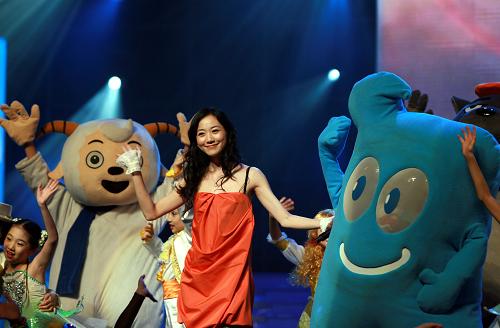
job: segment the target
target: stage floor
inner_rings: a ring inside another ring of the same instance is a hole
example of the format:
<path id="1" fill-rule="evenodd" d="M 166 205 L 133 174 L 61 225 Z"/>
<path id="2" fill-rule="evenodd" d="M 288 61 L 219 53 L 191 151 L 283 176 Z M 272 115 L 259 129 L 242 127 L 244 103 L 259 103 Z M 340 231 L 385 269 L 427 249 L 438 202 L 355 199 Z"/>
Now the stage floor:
<path id="1" fill-rule="evenodd" d="M 307 303 L 307 299 L 310 294 L 309 288 L 296 287 L 291 286 L 288 280 L 288 273 L 254 273 L 255 287 L 254 316 L 254 328 L 295 328 L 302 311 Z"/>
<path id="2" fill-rule="evenodd" d="M 295 328 L 302 311 L 307 303 L 307 299 L 310 293 L 308 288 L 297 287 L 291 286 L 288 280 L 288 273 L 254 273 L 255 287 L 254 314 L 254 328 Z M 0 319 L 0 328 L 3 328 L 3 323 Z"/>

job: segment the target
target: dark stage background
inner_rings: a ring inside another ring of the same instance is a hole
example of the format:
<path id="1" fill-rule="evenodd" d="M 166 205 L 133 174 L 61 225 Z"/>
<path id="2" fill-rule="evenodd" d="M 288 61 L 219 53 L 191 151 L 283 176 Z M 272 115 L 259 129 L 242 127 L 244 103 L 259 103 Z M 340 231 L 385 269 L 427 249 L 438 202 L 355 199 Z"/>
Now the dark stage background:
<path id="1" fill-rule="evenodd" d="M 58 119 L 71 119 L 115 74 L 122 79 L 120 117 L 133 119 L 141 123 L 164 121 L 176 123 L 175 112 L 182 111 L 189 117 L 203 106 L 216 106 L 226 111 L 238 130 L 240 150 L 246 164 L 258 167 L 266 174 L 276 195 L 286 195 L 295 198 L 297 214 L 312 217 L 318 210 L 331 207 L 323 179 L 317 152 L 317 138 L 331 116 L 347 115 L 347 100 L 351 87 L 356 81 L 375 70 L 376 10 L 375 1 L 357 0 L 262 0 L 162 1 L 102 0 L 70 1 L 2 0 L 0 4 L 0 35 L 8 40 L 7 101 L 18 99 L 26 105 L 39 103 L 42 113 L 41 124 Z M 7 139 L 5 201 L 14 205 L 14 215 L 40 219 L 34 198 L 14 170 L 14 164 L 23 157 L 23 151 Z M 254 271 L 289 271 L 292 267 L 278 252 L 265 242 L 267 231 L 267 214 L 254 199 L 256 219 L 254 239 Z M 180 143 L 172 136 L 161 136 L 156 139 L 165 165 L 169 166 Z M 53 158 L 52 168 L 59 158 L 60 147 L 48 147 L 44 156 Z M 340 79 L 334 83 L 327 80 L 327 73 L 332 67 L 340 70 Z M 344 167 L 347 163 L 355 134 L 351 131 L 348 147 L 342 159 Z M 289 235 L 303 242 L 306 233 L 291 231 Z"/>

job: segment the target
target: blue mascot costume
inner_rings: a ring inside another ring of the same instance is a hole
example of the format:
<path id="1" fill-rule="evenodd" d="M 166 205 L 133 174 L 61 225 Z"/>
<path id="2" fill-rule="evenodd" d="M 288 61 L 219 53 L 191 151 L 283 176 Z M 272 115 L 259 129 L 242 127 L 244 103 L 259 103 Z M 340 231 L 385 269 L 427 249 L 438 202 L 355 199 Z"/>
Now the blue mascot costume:
<path id="1" fill-rule="evenodd" d="M 461 328 L 480 327 L 481 275 L 492 218 L 477 198 L 457 137 L 464 124 L 425 114 L 407 112 L 402 102 L 412 93 L 409 85 L 393 73 L 382 72 L 371 75 L 356 83 L 349 98 L 349 111 L 359 131 L 352 155 L 344 177 L 336 159 L 343 147 L 350 123 L 346 117 L 332 118 L 319 139 L 320 157 L 329 193 L 337 214 L 323 262 L 314 302 L 311 327 L 333 328 L 356 327 L 385 328 L 415 327 L 425 322 L 438 322 L 446 327 Z M 479 164 L 492 191 L 498 190 L 500 179 L 500 149 L 494 138 L 483 129 L 478 129 L 475 149 Z"/>

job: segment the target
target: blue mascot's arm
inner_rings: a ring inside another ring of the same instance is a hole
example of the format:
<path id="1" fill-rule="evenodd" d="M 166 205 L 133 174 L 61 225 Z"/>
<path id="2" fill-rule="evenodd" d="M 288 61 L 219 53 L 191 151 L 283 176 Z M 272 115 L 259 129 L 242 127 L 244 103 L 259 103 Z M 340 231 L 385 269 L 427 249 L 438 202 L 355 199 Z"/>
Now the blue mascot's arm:
<path id="1" fill-rule="evenodd" d="M 336 208 L 338 204 L 343 177 L 344 175 L 341 169 L 337 158 L 343 151 L 351 123 L 350 119 L 344 116 L 339 117 L 332 117 L 327 126 L 320 135 L 318 139 L 319 156 L 330 199 L 332 204 L 332 208 Z"/>
<path id="2" fill-rule="evenodd" d="M 423 286 L 417 297 L 417 302 L 422 310 L 429 313 L 446 313 L 453 307 L 464 283 L 468 279 L 481 273 L 478 269 L 482 266 L 485 258 L 488 236 L 486 228 L 483 224 L 476 223 L 472 225 L 467 234 L 461 249 L 450 259 L 442 273 L 436 273 L 428 268 L 423 270 L 419 276 Z"/>

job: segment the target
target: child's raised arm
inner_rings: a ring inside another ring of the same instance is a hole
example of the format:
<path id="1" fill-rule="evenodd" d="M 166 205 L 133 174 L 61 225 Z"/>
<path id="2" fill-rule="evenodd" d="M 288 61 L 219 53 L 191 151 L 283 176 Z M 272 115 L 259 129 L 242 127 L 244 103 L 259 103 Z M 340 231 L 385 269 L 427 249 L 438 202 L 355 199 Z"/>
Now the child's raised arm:
<path id="1" fill-rule="evenodd" d="M 493 217 L 500 223 L 500 204 L 497 203 L 495 198 L 491 194 L 482 172 L 478 164 L 473 151 L 476 140 L 476 127 L 471 128 L 468 126 L 462 130 L 463 136 L 459 135 L 458 138 L 461 142 L 463 155 L 465 158 L 475 187 L 478 198 L 482 201 Z"/>
<path id="2" fill-rule="evenodd" d="M 51 260 L 58 242 L 58 233 L 53 219 L 46 205 L 46 202 L 57 189 L 58 185 L 58 181 L 54 180 L 50 180 L 44 188 L 40 185 L 38 187 L 36 196 L 42 215 L 45 227 L 48 234 L 48 237 L 39 253 L 35 257 L 32 262 L 29 269 L 31 275 L 38 280 L 44 282 L 45 272 Z"/>

